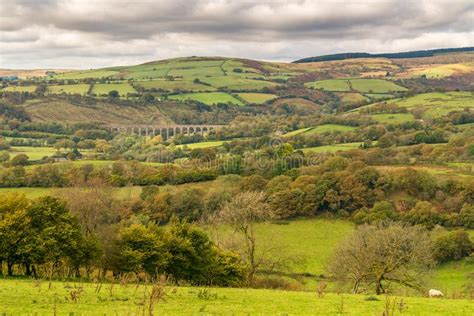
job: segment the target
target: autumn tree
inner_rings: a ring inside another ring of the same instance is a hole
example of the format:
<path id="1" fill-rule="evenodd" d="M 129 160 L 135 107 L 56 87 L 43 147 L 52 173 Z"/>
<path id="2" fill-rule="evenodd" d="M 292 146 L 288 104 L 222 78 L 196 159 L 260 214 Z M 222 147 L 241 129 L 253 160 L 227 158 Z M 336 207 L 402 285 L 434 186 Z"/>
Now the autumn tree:
<path id="1" fill-rule="evenodd" d="M 362 225 L 336 249 L 328 266 L 329 272 L 339 281 L 344 284 L 350 284 L 353 293 L 358 293 L 363 288 L 373 288 L 376 294 L 384 293 L 389 283 L 394 283 L 403 286 L 421 290 L 424 284 L 424 275 L 434 264 L 432 243 L 425 229 L 417 226 L 407 226 L 397 223 L 389 224 L 380 223 L 376 226 Z"/>

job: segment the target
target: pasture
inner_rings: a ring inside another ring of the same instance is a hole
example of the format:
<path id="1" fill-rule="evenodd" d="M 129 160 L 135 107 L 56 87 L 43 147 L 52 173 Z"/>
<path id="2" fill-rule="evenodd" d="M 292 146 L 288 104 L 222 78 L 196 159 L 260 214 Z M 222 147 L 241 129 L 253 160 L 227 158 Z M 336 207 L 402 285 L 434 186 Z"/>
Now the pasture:
<path id="1" fill-rule="evenodd" d="M 278 96 L 274 94 L 256 93 L 238 93 L 237 95 L 245 101 L 252 104 L 262 104 L 266 102 L 274 99 Z"/>
<path id="2" fill-rule="evenodd" d="M 223 141 L 208 141 L 206 142 L 202 142 L 186 144 L 178 145 L 176 147 L 184 148 L 185 147 L 189 149 L 206 148 L 216 147 L 220 146 L 225 142 Z"/>
<path id="3" fill-rule="evenodd" d="M 86 283 L 53 281 L 49 290 L 47 281 L 33 281 L 25 279 L 0 279 L 0 312 L 8 314 L 113 315 L 138 315 L 142 314 L 171 315 L 205 315 L 224 314 L 241 315 L 245 314 L 260 315 L 293 314 L 320 315 L 324 314 L 365 315 L 380 315 L 384 312 L 387 301 L 392 304 L 396 315 L 469 315 L 474 313 L 474 304 L 472 300 L 433 299 L 415 297 L 370 297 L 363 295 L 335 294 L 329 293 L 320 299 L 313 291 L 307 292 L 229 288 L 169 287 L 164 288 L 165 295 L 164 300 L 156 302 L 150 309 L 149 299 L 152 286 L 125 284 L 104 284 L 98 292 L 96 283 Z M 80 293 L 75 295 L 70 293 Z"/>
<path id="4" fill-rule="evenodd" d="M 94 78 L 96 79 L 110 77 L 115 75 L 119 73 L 118 71 L 112 70 L 105 68 L 103 69 L 92 70 L 84 71 L 72 71 L 58 74 L 53 76 L 53 78 L 58 79 L 67 80 L 72 79 L 79 79 Z"/>
<path id="5" fill-rule="evenodd" d="M 217 88 L 225 88 L 233 90 L 245 90 L 249 91 L 260 90 L 264 88 L 273 87 L 277 85 L 277 83 L 267 81 L 251 79 L 243 78 L 236 76 L 223 76 L 221 77 L 215 77 L 203 78 L 202 80 L 207 83 Z"/>
<path id="6" fill-rule="evenodd" d="M 73 84 L 69 85 L 52 85 L 48 86 L 48 93 L 51 94 L 78 94 L 83 95 L 87 94 L 88 90 L 89 90 L 90 86 L 89 84 Z"/>
<path id="7" fill-rule="evenodd" d="M 141 81 L 135 82 L 135 84 L 147 90 L 155 89 L 159 90 L 174 91 L 213 91 L 217 90 L 213 87 L 207 86 L 202 84 L 196 83 L 190 80 L 150 80 L 148 81 Z"/>
<path id="8" fill-rule="evenodd" d="M 344 143 L 332 145 L 328 145 L 315 147 L 302 148 L 301 150 L 305 153 L 308 153 L 315 152 L 313 153 L 330 152 L 345 151 L 355 149 L 357 149 L 364 143 L 360 142 L 354 142 L 352 143 Z"/>
<path id="9" fill-rule="evenodd" d="M 111 91 L 115 90 L 118 91 L 119 95 L 122 96 L 128 96 L 126 95 L 130 93 L 134 93 L 137 91 L 128 83 L 123 82 L 125 83 L 121 83 L 99 84 L 94 84 L 93 91 L 96 95 L 103 96 L 101 95 L 106 95 Z"/>
<path id="10" fill-rule="evenodd" d="M 305 135 L 319 134 L 326 133 L 339 133 L 352 131 L 356 129 L 356 127 L 343 125 L 333 124 L 323 124 L 325 125 L 321 125 L 313 127 L 309 127 L 300 129 L 286 133 L 284 136 L 287 137 L 304 134 Z"/>
<path id="11" fill-rule="evenodd" d="M 26 154 L 29 158 L 31 160 L 39 160 L 43 158 L 44 157 L 49 157 L 53 155 L 53 154 L 57 152 L 57 150 L 52 147 L 38 147 L 18 146 L 12 146 L 9 152 L 12 157 L 13 157 L 20 154 Z"/>
<path id="12" fill-rule="evenodd" d="M 243 107 L 244 103 L 231 95 L 223 92 L 211 92 L 209 93 L 189 93 L 173 95 L 167 96 L 171 100 L 180 101 L 184 101 L 191 100 L 201 102 L 210 105 L 214 105 L 220 103 L 233 104 L 238 105 Z"/>
<path id="13" fill-rule="evenodd" d="M 377 93 L 381 93 L 385 94 L 391 92 L 395 92 L 406 91 L 407 89 L 392 82 L 387 80 L 379 79 L 369 79 L 352 78 L 348 79 L 336 79 L 324 80 L 307 83 L 304 85 L 313 89 L 318 89 L 335 92 L 343 92 L 356 91 L 362 93 L 368 93 L 372 94 Z"/>
<path id="14" fill-rule="evenodd" d="M 32 85 L 28 86 L 9 86 L 5 88 L 1 89 L 1 91 L 12 92 L 23 92 L 34 93 L 37 87 L 38 86 Z"/>
<path id="15" fill-rule="evenodd" d="M 415 119 L 414 115 L 410 113 L 398 113 L 392 114 L 383 113 L 379 114 L 372 114 L 369 116 L 379 123 L 386 124 L 391 124 L 389 123 L 397 124 L 407 122 L 414 121 Z"/>

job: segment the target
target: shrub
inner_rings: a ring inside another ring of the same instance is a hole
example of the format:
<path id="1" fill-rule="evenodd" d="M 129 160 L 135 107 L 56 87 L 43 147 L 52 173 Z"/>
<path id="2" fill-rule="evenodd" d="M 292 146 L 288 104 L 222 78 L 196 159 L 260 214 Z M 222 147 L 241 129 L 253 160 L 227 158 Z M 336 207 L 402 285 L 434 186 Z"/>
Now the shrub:
<path id="1" fill-rule="evenodd" d="M 440 237 L 435 241 L 434 252 L 435 257 L 437 261 L 441 263 L 451 260 L 458 260 L 469 255 L 473 250 L 474 245 L 469 238 L 469 235 L 463 230 L 458 230 L 450 232 L 446 235 Z"/>

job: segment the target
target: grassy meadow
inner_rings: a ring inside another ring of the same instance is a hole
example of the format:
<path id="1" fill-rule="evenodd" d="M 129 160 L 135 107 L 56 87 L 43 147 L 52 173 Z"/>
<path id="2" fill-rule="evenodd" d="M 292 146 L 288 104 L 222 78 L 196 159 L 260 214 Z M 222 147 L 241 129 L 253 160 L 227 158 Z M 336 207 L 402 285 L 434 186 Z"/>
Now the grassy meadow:
<path id="1" fill-rule="evenodd" d="M 359 148 L 363 143 L 361 142 L 355 142 L 351 143 L 344 143 L 332 145 L 329 145 L 314 147 L 303 148 L 302 150 L 304 153 L 315 152 L 313 153 L 329 152 L 333 152 L 350 150 Z"/>
<path id="2" fill-rule="evenodd" d="M 0 312 L 10 315 L 31 314 L 78 315 L 82 314 L 93 315 L 151 315 L 150 310 L 157 315 L 213 315 L 217 314 L 236 315 L 294 315 L 298 314 L 313 315 L 383 315 L 387 301 L 391 303 L 395 311 L 394 315 L 472 315 L 474 311 L 474 302 L 469 300 L 433 299 L 417 297 L 389 297 L 381 296 L 376 298 L 363 295 L 335 294 L 329 293 L 320 298 L 313 291 L 309 292 L 250 289 L 224 288 L 170 287 L 164 288 L 164 300 L 158 301 L 150 308 L 149 301 L 151 286 L 126 284 L 104 284 L 98 292 L 98 284 L 53 281 L 49 290 L 48 282 L 33 281 L 25 279 L 0 279 Z M 75 301 L 71 299 L 72 293 L 79 293 Z"/>
<path id="3" fill-rule="evenodd" d="M 381 93 L 385 94 L 391 92 L 407 91 L 407 89 L 393 82 L 387 80 L 379 79 L 370 79 L 353 78 L 349 79 L 335 79 L 316 81 L 304 84 L 308 87 L 314 89 L 318 89 L 335 92 L 343 92 L 356 91 L 362 93 Z"/>
<path id="4" fill-rule="evenodd" d="M 169 99 L 177 101 L 181 101 L 192 100 L 204 103 L 210 105 L 214 105 L 220 103 L 231 103 L 237 105 L 243 106 L 244 103 L 231 95 L 223 92 L 213 92 L 209 93 L 189 93 L 174 95 L 169 95 Z"/>

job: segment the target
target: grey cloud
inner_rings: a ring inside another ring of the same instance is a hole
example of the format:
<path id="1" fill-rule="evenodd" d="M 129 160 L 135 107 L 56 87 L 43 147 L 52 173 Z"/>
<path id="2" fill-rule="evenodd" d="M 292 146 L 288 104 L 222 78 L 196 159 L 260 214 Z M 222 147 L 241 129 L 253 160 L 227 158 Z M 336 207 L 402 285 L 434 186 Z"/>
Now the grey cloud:
<path id="1" fill-rule="evenodd" d="M 403 49 L 420 49 L 430 45 L 437 47 L 473 45 L 474 2 L 470 1 L 437 1 L 433 0 L 411 1 L 407 0 L 397 1 L 290 1 L 170 0 L 162 1 L 140 0 L 131 1 L 119 0 L 101 0 L 97 1 L 77 0 L 19 0 L 0 2 L 0 67 L 16 66 L 37 67 L 54 58 L 64 67 L 87 65 L 94 66 L 106 66 L 98 62 L 135 62 L 141 58 L 147 60 L 185 55 L 236 55 L 251 58 L 274 59 L 293 59 L 324 53 L 368 50 L 391 51 Z M 438 36 L 439 42 L 433 41 L 433 33 Z"/>

